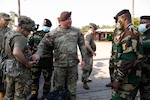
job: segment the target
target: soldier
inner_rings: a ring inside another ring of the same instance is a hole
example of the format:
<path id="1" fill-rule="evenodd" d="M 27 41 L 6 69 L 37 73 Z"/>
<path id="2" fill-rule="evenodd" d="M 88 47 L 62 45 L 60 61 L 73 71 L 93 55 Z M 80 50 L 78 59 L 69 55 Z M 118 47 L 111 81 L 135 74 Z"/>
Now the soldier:
<path id="1" fill-rule="evenodd" d="M 139 85 L 140 91 L 140 99 L 143 100 L 150 100 L 150 16 L 141 16 L 140 19 L 139 31 L 142 33 L 143 43 L 144 59 L 142 68 L 142 72 L 140 86 Z"/>
<path id="2" fill-rule="evenodd" d="M 109 61 L 109 68 L 110 80 L 111 82 L 107 84 L 106 83 L 106 87 L 111 87 L 112 85 L 113 78 L 114 74 L 113 76 L 114 70 L 114 60 L 116 55 L 117 49 L 117 45 L 119 41 L 118 42 L 119 38 L 118 38 L 122 31 L 119 29 L 117 29 L 117 24 L 113 34 L 112 40 L 112 44 L 111 55 Z M 117 23 L 117 18 L 116 20 L 114 16 L 114 18 L 116 23 Z"/>
<path id="3" fill-rule="evenodd" d="M 0 15 L 0 53 L 1 51 L 2 47 L 1 49 L 3 39 L 6 32 L 10 31 L 10 28 L 8 26 L 9 22 L 11 19 L 9 15 L 5 13 L 1 12 Z M 3 96 L 4 91 L 5 92 L 3 78 L 3 74 L 1 68 L 0 71 L 0 100 L 2 100 Z"/>
<path id="4" fill-rule="evenodd" d="M 138 88 L 137 88 L 139 84 L 141 76 L 141 70 L 140 59 L 142 56 L 140 50 L 141 50 L 140 45 L 141 42 L 139 41 L 140 39 L 140 34 L 137 29 L 137 27 L 136 29 L 132 23 L 131 16 L 129 10 L 125 9 L 121 11 L 115 16 L 115 19 L 117 19 L 117 28 L 122 30 L 123 32 L 120 34 L 119 41 L 117 44 L 117 48 L 115 60 L 114 65 L 115 63 L 114 74 L 114 78 L 112 90 L 112 100 L 134 100 L 135 97 L 137 93 Z"/>
<path id="5" fill-rule="evenodd" d="M 17 29 L 14 31 L 10 31 L 6 33 L 4 41 L 5 45 L 5 54 L 7 54 L 7 58 L 5 61 L 6 70 L 5 68 L 6 80 L 6 92 L 3 100 L 27 100 L 31 93 L 31 87 L 32 81 L 31 76 L 31 72 L 30 68 L 33 66 L 34 62 L 35 61 L 29 61 L 29 56 L 31 55 L 31 51 L 29 49 L 27 45 L 27 37 L 30 33 L 30 31 L 34 30 L 35 24 L 33 20 L 28 17 L 24 16 L 20 18 L 19 17 Z"/>
<path id="6" fill-rule="evenodd" d="M 43 73 L 44 79 L 45 80 L 43 90 L 43 95 L 45 95 L 49 93 L 50 92 L 51 84 L 51 80 L 53 68 L 53 53 L 51 52 L 44 52 L 44 53 L 39 62 L 37 65 L 31 68 L 32 72 L 32 77 L 33 81 L 32 88 L 32 95 L 31 100 L 37 100 L 38 93 L 39 87 L 39 81 L 41 73 Z M 29 44 L 32 48 L 33 53 L 35 53 L 37 49 L 37 46 L 46 33 L 48 33 L 49 32 L 52 25 L 51 21 L 48 19 L 44 19 L 43 24 L 42 30 L 35 32 L 37 33 L 33 33 L 33 34 L 29 39 Z"/>
<path id="7" fill-rule="evenodd" d="M 89 89 L 89 85 L 88 87 L 87 82 L 89 82 L 93 80 L 89 79 L 89 77 L 92 71 L 93 67 L 93 56 L 96 56 L 96 52 L 95 54 L 96 49 L 96 45 L 93 38 L 93 35 L 96 31 L 98 27 L 96 24 L 92 23 L 90 23 L 89 25 L 89 29 L 88 32 L 84 35 L 86 50 L 87 48 L 87 56 L 86 61 L 87 59 L 88 64 L 86 64 L 86 66 L 83 70 L 82 76 L 83 88 L 85 89 Z"/>
<path id="8" fill-rule="evenodd" d="M 71 12 L 65 11 L 63 11 L 60 15 L 60 25 L 56 28 L 44 36 L 44 38 L 43 38 L 38 46 L 38 49 L 36 53 L 32 57 L 32 59 L 38 62 L 43 53 L 41 52 L 44 50 L 48 50 L 50 53 L 49 49 L 53 48 L 54 52 L 54 60 L 53 64 L 54 68 L 54 89 L 57 90 L 67 88 L 70 92 L 70 100 L 76 100 L 77 79 L 78 71 L 78 65 L 79 61 L 77 53 L 77 45 L 78 45 L 82 55 L 82 60 L 81 64 L 83 68 L 85 64 L 86 53 L 86 49 L 85 47 L 83 34 L 80 31 L 80 30 L 72 26 L 71 27 L 72 21 L 71 16 Z"/>

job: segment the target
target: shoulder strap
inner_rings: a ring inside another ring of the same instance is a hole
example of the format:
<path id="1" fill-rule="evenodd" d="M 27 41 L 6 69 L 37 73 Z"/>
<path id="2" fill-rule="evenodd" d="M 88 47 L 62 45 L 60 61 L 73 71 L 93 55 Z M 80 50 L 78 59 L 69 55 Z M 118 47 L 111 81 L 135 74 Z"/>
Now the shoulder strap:
<path id="1" fill-rule="evenodd" d="M 18 36 L 23 36 L 21 35 L 14 35 L 14 36 L 10 38 L 9 43 L 9 45 L 11 49 L 11 51 L 13 51 L 13 47 L 11 47 L 11 44 L 14 38 Z"/>

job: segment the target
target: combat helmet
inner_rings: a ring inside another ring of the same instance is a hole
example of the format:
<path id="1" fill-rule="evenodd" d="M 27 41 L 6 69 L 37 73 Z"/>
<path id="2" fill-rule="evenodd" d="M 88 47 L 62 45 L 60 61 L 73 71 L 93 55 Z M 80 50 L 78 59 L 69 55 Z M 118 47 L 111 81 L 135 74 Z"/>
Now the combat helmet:
<path id="1" fill-rule="evenodd" d="M 26 30 L 29 31 L 34 31 L 36 29 L 35 24 L 35 23 L 31 18 L 24 16 L 19 18 L 18 19 L 18 26 L 20 26 Z"/>

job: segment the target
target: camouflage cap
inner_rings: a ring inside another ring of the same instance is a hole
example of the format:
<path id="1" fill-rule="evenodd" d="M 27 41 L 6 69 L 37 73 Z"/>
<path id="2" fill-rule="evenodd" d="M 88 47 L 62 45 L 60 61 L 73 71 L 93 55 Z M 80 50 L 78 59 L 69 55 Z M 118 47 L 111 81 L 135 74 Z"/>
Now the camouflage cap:
<path id="1" fill-rule="evenodd" d="M 141 16 L 140 19 L 143 19 L 150 20 L 150 16 Z"/>
<path id="2" fill-rule="evenodd" d="M 6 20 L 11 20 L 10 16 L 7 14 L 3 12 L 1 12 L 0 15 L 2 17 Z"/>
<path id="3" fill-rule="evenodd" d="M 119 12 L 118 12 L 114 18 L 115 20 L 119 19 L 117 18 L 123 14 L 128 13 L 129 13 L 129 10 L 128 9 L 124 9 L 122 10 Z"/>
<path id="4" fill-rule="evenodd" d="M 18 26 L 20 26 L 24 28 L 25 30 L 30 31 L 34 31 L 36 28 L 35 23 L 31 18 L 27 17 L 24 16 L 24 17 L 19 18 L 18 21 Z"/>
<path id="5" fill-rule="evenodd" d="M 64 11 L 60 14 L 60 21 L 64 21 L 68 19 L 71 15 L 72 12 Z"/>
<path id="6" fill-rule="evenodd" d="M 93 23 L 89 23 L 89 27 L 93 27 L 95 31 L 96 29 L 97 31 L 98 27 L 97 25 Z"/>

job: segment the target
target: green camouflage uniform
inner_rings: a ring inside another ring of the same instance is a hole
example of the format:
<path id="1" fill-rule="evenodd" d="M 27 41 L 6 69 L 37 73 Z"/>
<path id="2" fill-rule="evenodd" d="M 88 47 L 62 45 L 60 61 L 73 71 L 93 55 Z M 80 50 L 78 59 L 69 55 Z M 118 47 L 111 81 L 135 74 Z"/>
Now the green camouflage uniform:
<path id="1" fill-rule="evenodd" d="M 109 72 L 111 80 L 111 84 L 113 80 L 114 66 L 114 62 L 117 50 L 117 45 L 119 41 L 119 37 L 122 31 L 117 29 L 115 29 L 113 35 L 112 39 L 113 37 L 112 46 L 111 55 L 109 61 Z"/>
<path id="2" fill-rule="evenodd" d="M 83 68 L 82 78 L 82 82 L 86 82 L 88 79 L 88 78 L 90 75 L 92 71 L 93 67 L 93 56 L 91 52 L 90 51 L 89 52 L 87 48 L 87 58 L 86 59 L 87 63 L 84 69 Z M 88 32 L 88 34 L 87 32 L 84 36 L 84 39 L 89 42 L 89 44 L 94 51 L 96 50 L 96 45 L 93 38 L 92 34 Z"/>
<path id="3" fill-rule="evenodd" d="M 140 88 L 140 96 L 141 100 L 150 100 L 150 30 L 146 31 L 142 36 L 143 40 L 143 45 L 144 55 L 144 59 L 142 69 L 142 73 L 141 80 L 139 88 Z"/>
<path id="4" fill-rule="evenodd" d="M 86 49 L 85 47 L 83 34 L 81 33 L 79 29 L 72 27 L 71 27 L 68 29 L 64 29 L 60 26 L 58 26 L 58 27 L 47 34 L 44 37 L 41 41 L 38 47 L 37 54 L 42 55 L 43 51 L 44 50 L 53 47 L 54 53 L 54 60 L 53 64 L 54 68 L 54 83 L 55 89 L 66 88 L 70 91 L 71 95 L 70 100 L 76 100 L 77 79 L 78 71 L 78 65 L 79 61 L 77 51 L 77 45 L 78 45 L 82 55 L 82 60 L 85 61 L 86 55 Z"/>
<path id="5" fill-rule="evenodd" d="M 141 66 L 139 62 L 140 62 L 140 58 L 142 57 L 142 52 L 141 43 L 142 43 L 139 32 L 137 30 L 132 24 L 129 24 L 128 26 L 120 36 L 119 39 L 120 39 L 117 45 L 117 50 L 115 59 L 114 80 L 115 81 L 119 81 L 121 83 L 117 93 L 114 89 L 112 92 L 112 100 L 133 100 L 135 97 L 137 93 L 138 87 L 140 81 L 141 75 Z"/>
<path id="6" fill-rule="evenodd" d="M 40 61 L 39 61 L 38 65 L 37 65 L 32 68 L 31 67 L 32 73 L 32 77 L 33 81 L 32 88 L 32 94 L 36 95 L 37 97 L 38 93 L 39 85 L 39 81 L 41 73 L 42 71 L 44 78 L 45 82 L 44 83 L 43 91 L 43 95 L 45 95 L 50 92 L 51 84 L 51 80 L 53 68 L 53 53 L 51 52 L 44 51 L 44 53 L 41 57 Z M 31 48 L 33 51 L 33 53 L 36 52 L 37 46 L 40 42 L 46 33 L 43 31 L 38 31 L 32 35 L 29 39 L 29 42 L 28 42 L 31 47 Z M 51 47 L 50 50 L 48 51 L 52 51 L 51 49 L 52 49 Z"/>
<path id="7" fill-rule="evenodd" d="M 0 51 L 1 53 L 1 48 L 3 39 L 6 32 L 10 31 L 10 28 L 6 27 L 7 28 L 0 28 Z M 3 74 L 1 69 L 0 72 L 0 92 L 4 92 L 4 85 L 3 80 L 4 82 L 3 78 Z"/>
<path id="8" fill-rule="evenodd" d="M 20 69 L 15 70 L 16 73 L 17 71 L 18 70 L 20 71 L 14 76 L 12 73 L 12 75 L 8 75 L 11 73 L 6 74 L 6 92 L 3 100 L 26 100 L 29 96 L 31 93 L 31 86 L 32 82 L 31 77 L 31 73 L 30 69 L 21 64 L 20 63 L 19 68 Z M 12 51 L 13 47 L 17 47 L 21 48 L 21 49 L 25 56 L 28 61 L 29 59 L 29 57 L 27 53 L 26 55 L 26 50 L 30 50 L 29 49 L 27 45 L 27 39 L 23 34 L 14 32 L 12 31 L 8 32 L 6 35 L 8 38 L 9 36 L 8 40 L 6 37 L 5 47 L 5 51 L 7 55 L 8 59 L 15 59 L 13 55 L 12 56 Z M 10 43 L 9 45 L 9 43 L 10 39 L 11 38 L 14 37 Z"/>

